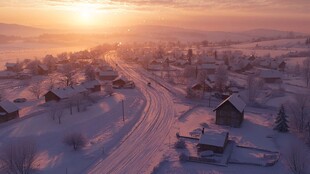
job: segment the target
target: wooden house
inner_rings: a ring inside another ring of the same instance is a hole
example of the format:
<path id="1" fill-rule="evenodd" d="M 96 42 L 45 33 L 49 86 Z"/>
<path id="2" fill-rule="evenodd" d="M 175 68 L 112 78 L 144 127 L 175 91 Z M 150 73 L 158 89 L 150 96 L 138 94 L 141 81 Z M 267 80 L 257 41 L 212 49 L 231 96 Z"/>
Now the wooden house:
<path id="1" fill-rule="evenodd" d="M 91 80 L 93 81 L 88 81 L 81 84 L 89 91 L 92 92 L 97 92 L 101 91 L 101 84 L 96 80 Z"/>
<path id="2" fill-rule="evenodd" d="M 208 151 L 212 151 L 215 153 L 223 153 L 228 143 L 229 132 L 220 132 L 222 133 L 214 132 L 209 132 L 211 131 L 205 132 L 203 130 L 203 132 L 200 137 L 197 147 L 198 152 Z"/>
<path id="3" fill-rule="evenodd" d="M 41 75 L 47 75 L 48 74 L 48 70 L 49 70 L 47 66 L 43 64 L 39 64 L 38 67 L 37 71 L 38 69 L 38 74 Z"/>
<path id="4" fill-rule="evenodd" d="M 18 70 L 18 64 L 16 63 L 6 63 L 6 66 L 5 64 L 7 71 L 17 72 Z"/>
<path id="5" fill-rule="evenodd" d="M 128 81 L 125 77 L 121 76 L 112 81 L 112 83 L 113 87 L 120 88 L 125 86 Z"/>
<path id="6" fill-rule="evenodd" d="M 281 83 L 282 81 L 282 73 L 276 70 L 262 70 L 260 73 L 260 78 L 262 78 L 263 79 L 265 83 Z"/>
<path id="7" fill-rule="evenodd" d="M 118 77 L 118 73 L 115 71 L 102 71 L 100 72 L 99 73 L 99 79 L 102 80 L 111 81 L 117 78 Z"/>
<path id="8" fill-rule="evenodd" d="M 246 105 L 242 99 L 236 94 L 233 94 L 230 96 L 217 106 L 214 110 L 215 112 L 216 110 L 216 124 L 220 125 L 224 125 L 234 127 L 240 127 L 242 122 L 243 122 L 244 116 L 244 110 Z"/>
<path id="9" fill-rule="evenodd" d="M 55 101 L 57 102 L 62 100 L 67 99 L 76 95 L 81 94 L 86 94 L 88 90 L 84 87 L 81 85 L 74 85 L 76 86 L 71 86 L 63 88 L 54 89 L 49 91 L 44 95 L 45 99 L 45 102 Z"/>
<path id="10" fill-rule="evenodd" d="M 11 102 L 6 100 L 4 100 L 0 102 L 0 123 L 3 122 L 5 122 L 19 117 L 19 110 L 17 106 Z"/>

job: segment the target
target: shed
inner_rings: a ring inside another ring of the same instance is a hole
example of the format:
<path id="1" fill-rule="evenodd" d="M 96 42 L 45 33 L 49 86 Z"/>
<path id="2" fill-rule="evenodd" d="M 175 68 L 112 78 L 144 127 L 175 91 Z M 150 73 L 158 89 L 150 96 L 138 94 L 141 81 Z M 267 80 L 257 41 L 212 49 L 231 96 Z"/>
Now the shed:
<path id="1" fill-rule="evenodd" d="M 96 80 L 91 80 L 93 81 L 88 81 L 81 84 L 89 91 L 92 92 L 96 92 L 101 91 L 101 84 Z"/>
<path id="2" fill-rule="evenodd" d="M 99 74 L 99 75 L 100 80 L 107 80 L 109 81 L 113 80 L 118 77 L 118 73 L 115 71 L 101 71 Z"/>
<path id="3" fill-rule="evenodd" d="M 47 92 L 44 96 L 45 96 L 45 100 L 46 102 L 53 101 L 59 101 L 65 99 L 67 99 L 73 96 L 78 94 L 82 94 L 87 92 L 87 88 L 86 90 L 82 85 L 76 85 L 71 87 L 71 86 L 63 88 L 54 89 Z"/>
<path id="4" fill-rule="evenodd" d="M 203 132 L 205 133 L 201 134 L 197 147 L 198 152 L 208 151 L 212 151 L 215 153 L 223 153 L 228 142 L 229 133 L 227 132 L 223 132 L 217 133 L 219 132 L 213 132 L 209 131 L 207 132 Z"/>
<path id="5" fill-rule="evenodd" d="M 5 65 L 7 69 L 7 71 L 12 71 L 17 72 L 18 70 L 18 64 L 16 63 L 6 63 L 6 65 Z"/>
<path id="6" fill-rule="evenodd" d="M 217 106 L 214 110 L 215 112 L 216 110 L 216 124 L 220 125 L 224 125 L 234 127 L 240 127 L 242 122 L 243 122 L 244 116 L 244 110 L 246 105 L 242 99 L 236 94 L 233 94 L 230 96 Z"/>
<path id="7" fill-rule="evenodd" d="M 49 70 L 47 66 L 43 64 L 39 64 L 38 67 L 38 74 L 41 75 L 47 75 L 48 74 L 48 70 Z"/>
<path id="8" fill-rule="evenodd" d="M 274 70 L 262 70 L 260 74 L 260 76 L 265 82 L 266 83 L 281 83 L 282 81 L 282 73 L 280 71 Z"/>
<path id="9" fill-rule="evenodd" d="M 0 123 L 3 122 L 5 122 L 19 117 L 19 110 L 17 106 L 11 102 L 7 100 L 4 100 L 0 102 Z"/>
<path id="10" fill-rule="evenodd" d="M 119 77 L 112 81 L 112 85 L 115 87 L 124 87 L 128 81 L 125 77 L 121 76 L 119 76 Z"/>

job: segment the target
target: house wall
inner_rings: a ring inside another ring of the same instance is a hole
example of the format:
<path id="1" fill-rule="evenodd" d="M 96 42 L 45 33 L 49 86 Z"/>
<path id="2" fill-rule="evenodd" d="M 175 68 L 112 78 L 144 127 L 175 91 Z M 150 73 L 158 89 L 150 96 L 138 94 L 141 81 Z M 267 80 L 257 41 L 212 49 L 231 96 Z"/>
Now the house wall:
<path id="1" fill-rule="evenodd" d="M 91 90 L 91 92 L 97 92 L 101 91 L 101 85 L 95 85 Z"/>
<path id="2" fill-rule="evenodd" d="M 14 119 L 19 117 L 19 111 L 14 111 L 16 112 L 8 113 L 5 115 L 1 115 L 0 118 L 0 123 L 9 121 L 10 120 Z M 0 108 L 0 112 L 5 112 L 1 107 Z"/>
<path id="3" fill-rule="evenodd" d="M 234 127 L 240 127 L 242 122 L 244 118 L 244 112 L 240 113 L 231 103 L 227 102 L 220 107 L 216 110 L 216 124 L 220 125 L 224 125 Z"/>
<path id="4" fill-rule="evenodd" d="M 47 92 L 49 93 L 45 94 L 45 102 L 54 101 L 60 101 L 60 98 L 58 96 L 51 92 Z"/>
<path id="5" fill-rule="evenodd" d="M 123 86 L 127 83 L 122 80 L 116 80 L 118 81 L 113 81 L 112 84 L 116 86 Z"/>
<path id="6" fill-rule="evenodd" d="M 264 78 L 265 83 L 280 83 L 283 81 L 279 78 Z"/>

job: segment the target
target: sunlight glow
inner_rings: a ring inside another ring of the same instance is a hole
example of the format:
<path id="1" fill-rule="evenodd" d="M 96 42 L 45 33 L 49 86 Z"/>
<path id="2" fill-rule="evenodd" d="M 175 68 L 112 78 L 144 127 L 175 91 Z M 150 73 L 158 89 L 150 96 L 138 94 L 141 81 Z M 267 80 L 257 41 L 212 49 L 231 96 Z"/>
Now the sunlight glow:
<path id="1" fill-rule="evenodd" d="M 78 15 L 75 15 L 76 19 L 75 19 L 78 24 L 85 25 L 90 25 L 96 22 L 95 17 L 96 19 L 97 7 L 93 4 L 77 4 L 72 7 L 72 10 Z"/>

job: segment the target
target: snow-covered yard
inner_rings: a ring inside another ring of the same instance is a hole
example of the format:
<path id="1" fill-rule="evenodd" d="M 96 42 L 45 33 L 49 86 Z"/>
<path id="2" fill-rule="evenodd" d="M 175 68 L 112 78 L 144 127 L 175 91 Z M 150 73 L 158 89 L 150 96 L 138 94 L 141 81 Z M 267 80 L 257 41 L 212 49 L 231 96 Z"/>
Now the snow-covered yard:
<path id="1" fill-rule="evenodd" d="M 67 173 L 77 173 L 84 170 L 95 161 L 103 157 L 118 145 L 140 118 L 142 110 L 144 107 L 145 100 L 141 95 L 139 91 L 130 89 L 132 90 L 118 90 L 113 96 L 109 96 L 102 98 L 96 103 L 89 105 L 84 112 L 77 112 L 75 107 L 72 115 L 70 115 L 69 109 L 65 109 L 61 125 L 51 118 L 48 107 L 45 113 L 20 121 L 8 126 L 0 127 L 0 147 L 13 140 L 21 138 L 26 139 L 33 139 L 37 144 L 39 153 L 36 167 L 39 173 Z M 81 132 L 87 139 L 87 145 L 79 152 L 74 151 L 63 143 L 64 136 L 73 132 Z M 125 106 L 125 123 L 123 121 L 121 100 L 124 100 Z"/>

